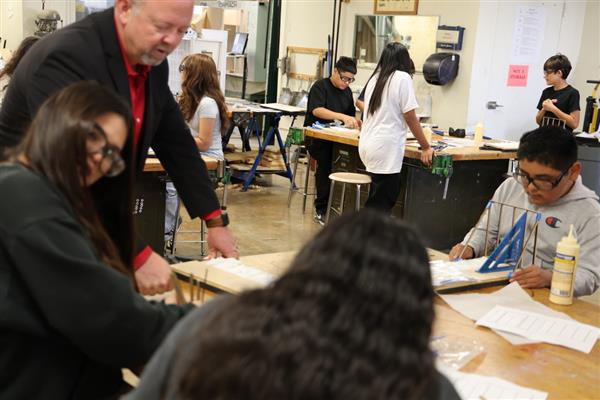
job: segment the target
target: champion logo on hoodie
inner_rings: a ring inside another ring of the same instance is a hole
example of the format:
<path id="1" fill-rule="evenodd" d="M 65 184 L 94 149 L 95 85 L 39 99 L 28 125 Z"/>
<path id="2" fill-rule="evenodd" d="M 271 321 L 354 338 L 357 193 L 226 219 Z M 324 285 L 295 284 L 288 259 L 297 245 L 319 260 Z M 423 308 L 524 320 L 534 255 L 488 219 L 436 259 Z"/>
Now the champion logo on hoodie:
<path id="1" fill-rule="evenodd" d="M 562 223 L 562 221 L 558 218 L 550 216 L 545 219 L 546 224 L 550 227 L 554 228 L 558 228 L 560 223 Z"/>

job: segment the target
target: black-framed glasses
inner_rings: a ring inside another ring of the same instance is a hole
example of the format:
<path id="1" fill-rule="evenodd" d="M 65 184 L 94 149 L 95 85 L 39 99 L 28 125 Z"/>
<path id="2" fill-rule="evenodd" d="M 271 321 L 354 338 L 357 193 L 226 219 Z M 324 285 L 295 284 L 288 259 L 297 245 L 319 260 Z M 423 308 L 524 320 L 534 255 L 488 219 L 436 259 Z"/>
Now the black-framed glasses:
<path id="1" fill-rule="evenodd" d="M 513 174 L 513 177 L 521 184 L 526 187 L 530 184 L 534 184 L 532 185 L 539 190 L 544 191 L 549 191 L 555 188 L 569 171 L 571 167 L 569 167 L 556 178 L 536 177 L 532 177 L 527 174 L 523 172 L 518 168 L 516 170 Z"/>
<path id="2" fill-rule="evenodd" d="M 115 177 L 121 174 L 125 170 L 126 166 L 118 147 L 109 143 L 107 139 L 106 134 L 102 127 L 98 124 L 94 124 L 94 129 L 99 132 L 106 142 L 103 147 L 95 151 L 86 153 L 90 156 L 101 154 L 101 159 L 99 164 L 102 169 L 105 161 L 109 162 L 110 166 L 107 171 L 102 171 L 106 177 Z"/>
<path id="3" fill-rule="evenodd" d="M 179 65 L 178 70 L 181 74 L 185 69 L 185 65 L 183 63 Z"/>
<path id="4" fill-rule="evenodd" d="M 350 84 L 354 82 L 355 80 L 355 78 L 354 77 L 350 77 L 342 75 L 342 73 L 338 71 L 340 78 L 344 83 Z"/>

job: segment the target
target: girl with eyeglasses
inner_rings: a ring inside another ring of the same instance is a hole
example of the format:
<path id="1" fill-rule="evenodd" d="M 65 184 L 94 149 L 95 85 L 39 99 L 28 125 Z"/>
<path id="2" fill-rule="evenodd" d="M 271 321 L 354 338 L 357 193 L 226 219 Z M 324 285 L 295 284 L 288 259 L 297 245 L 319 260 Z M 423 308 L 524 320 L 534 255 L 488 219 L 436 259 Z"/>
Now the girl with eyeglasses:
<path id="1" fill-rule="evenodd" d="M 562 127 L 571 132 L 579 126 L 580 114 L 580 95 L 577 89 L 568 84 L 566 80 L 572 68 L 570 62 L 566 56 L 561 54 L 556 54 L 548 59 L 544 64 L 544 78 L 548 87 L 543 91 L 537 106 L 536 123 L 541 126 L 554 125 Z"/>
<path id="2" fill-rule="evenodd" d="M 137 293 L 132 271 L 133 237 L 130 175 L 124 174 L 125 164 L 120 154 L 131 131 L 132 117 L 128 106 L 118 95 L 96 83 L 81 82 L 69 86 L 51 97 L 41 106 L 22 143 L 10 155 L 9 160 L 0 165 L 0 262 L 0 398 L 113 398 L 123 391 L 121 368 L 142 366 L 149 358 L 176 321 L 192 308 L 148 302 Z M 102 189 L 103 176 L 116 180 L 121 190 L 112 194 L 116 201 L 112 218 L 119 223 L 118 236 L 110 237 L 100 221 L 91 192 Z"/>

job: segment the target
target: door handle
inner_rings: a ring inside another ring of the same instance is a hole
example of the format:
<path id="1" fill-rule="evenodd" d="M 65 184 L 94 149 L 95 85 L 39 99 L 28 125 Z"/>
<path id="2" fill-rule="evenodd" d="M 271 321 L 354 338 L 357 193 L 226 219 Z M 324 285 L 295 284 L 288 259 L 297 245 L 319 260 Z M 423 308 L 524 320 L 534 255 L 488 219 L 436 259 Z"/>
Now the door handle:
<path id="1" fill-rule="evenodd" d="M 496 103 L 498 102 L 494 101 L 488 101 L 486 104 L 486 108 L 489 109 L 495 109 L 499 107 L 503 107 L 504 106 Z"/>

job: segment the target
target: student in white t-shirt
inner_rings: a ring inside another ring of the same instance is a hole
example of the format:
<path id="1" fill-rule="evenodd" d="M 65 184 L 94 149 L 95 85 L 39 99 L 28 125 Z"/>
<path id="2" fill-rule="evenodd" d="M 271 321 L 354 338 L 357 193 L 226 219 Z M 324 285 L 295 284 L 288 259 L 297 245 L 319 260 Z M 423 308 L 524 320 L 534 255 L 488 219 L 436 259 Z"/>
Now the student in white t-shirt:
<path id="1" fill-rule="evenodd" d="M 221 91 L 216 66 L 212 58 L 204 54 L 192 54 L 185 57 L 179 66 L 179 70 L 182 75 L 182 92 L 178 99 L 181 110 L 201 155 L 210 157 L 220 160 L 224 160 L 222 144 L 222 134 L 226 129 L 228 124 L 227 111 L 224 95 Z M 166 192 L 165 240 L 169 240 L 173 233 L 174 222 L 177 206 L 177 193 L 173 184 L 168 182 Z"/>
<path id="2" fill-rule="evenodd" d="M 369 195 L 365 206 L 381 210 L 390 213 L 397 200 L 400 190 L 400 173 L 402 166 L 406 137 L 410 129 L 421 146 L 421 160 L 426 166 L 430 166 L 434 152 L 425 138 L 415 111 L 418 106 L 415 95 L 412 80 L 414 65 L 405 46 L 399 43 L 389 43 L 383 51 L 377 66 L 366 87 L 364 102 L 364 120 L 359 141 L 359 155 L 372 179 Z"/>
<path id="3" fill-rule="evenodd" d="M 209 156 L 220 160 L 224 159 L 222 144 L 222 134 L 226 129 L 228 124 L 227 109 L 224 96 L 220 88 L 218 75 L 215 63 L 210 56 L 203 54 L 194 54 L 186 56 L 182 61 L 179 68 L 182 75 L 182 92 L 178 100 L 181 110 L 202 155 Z"/>

